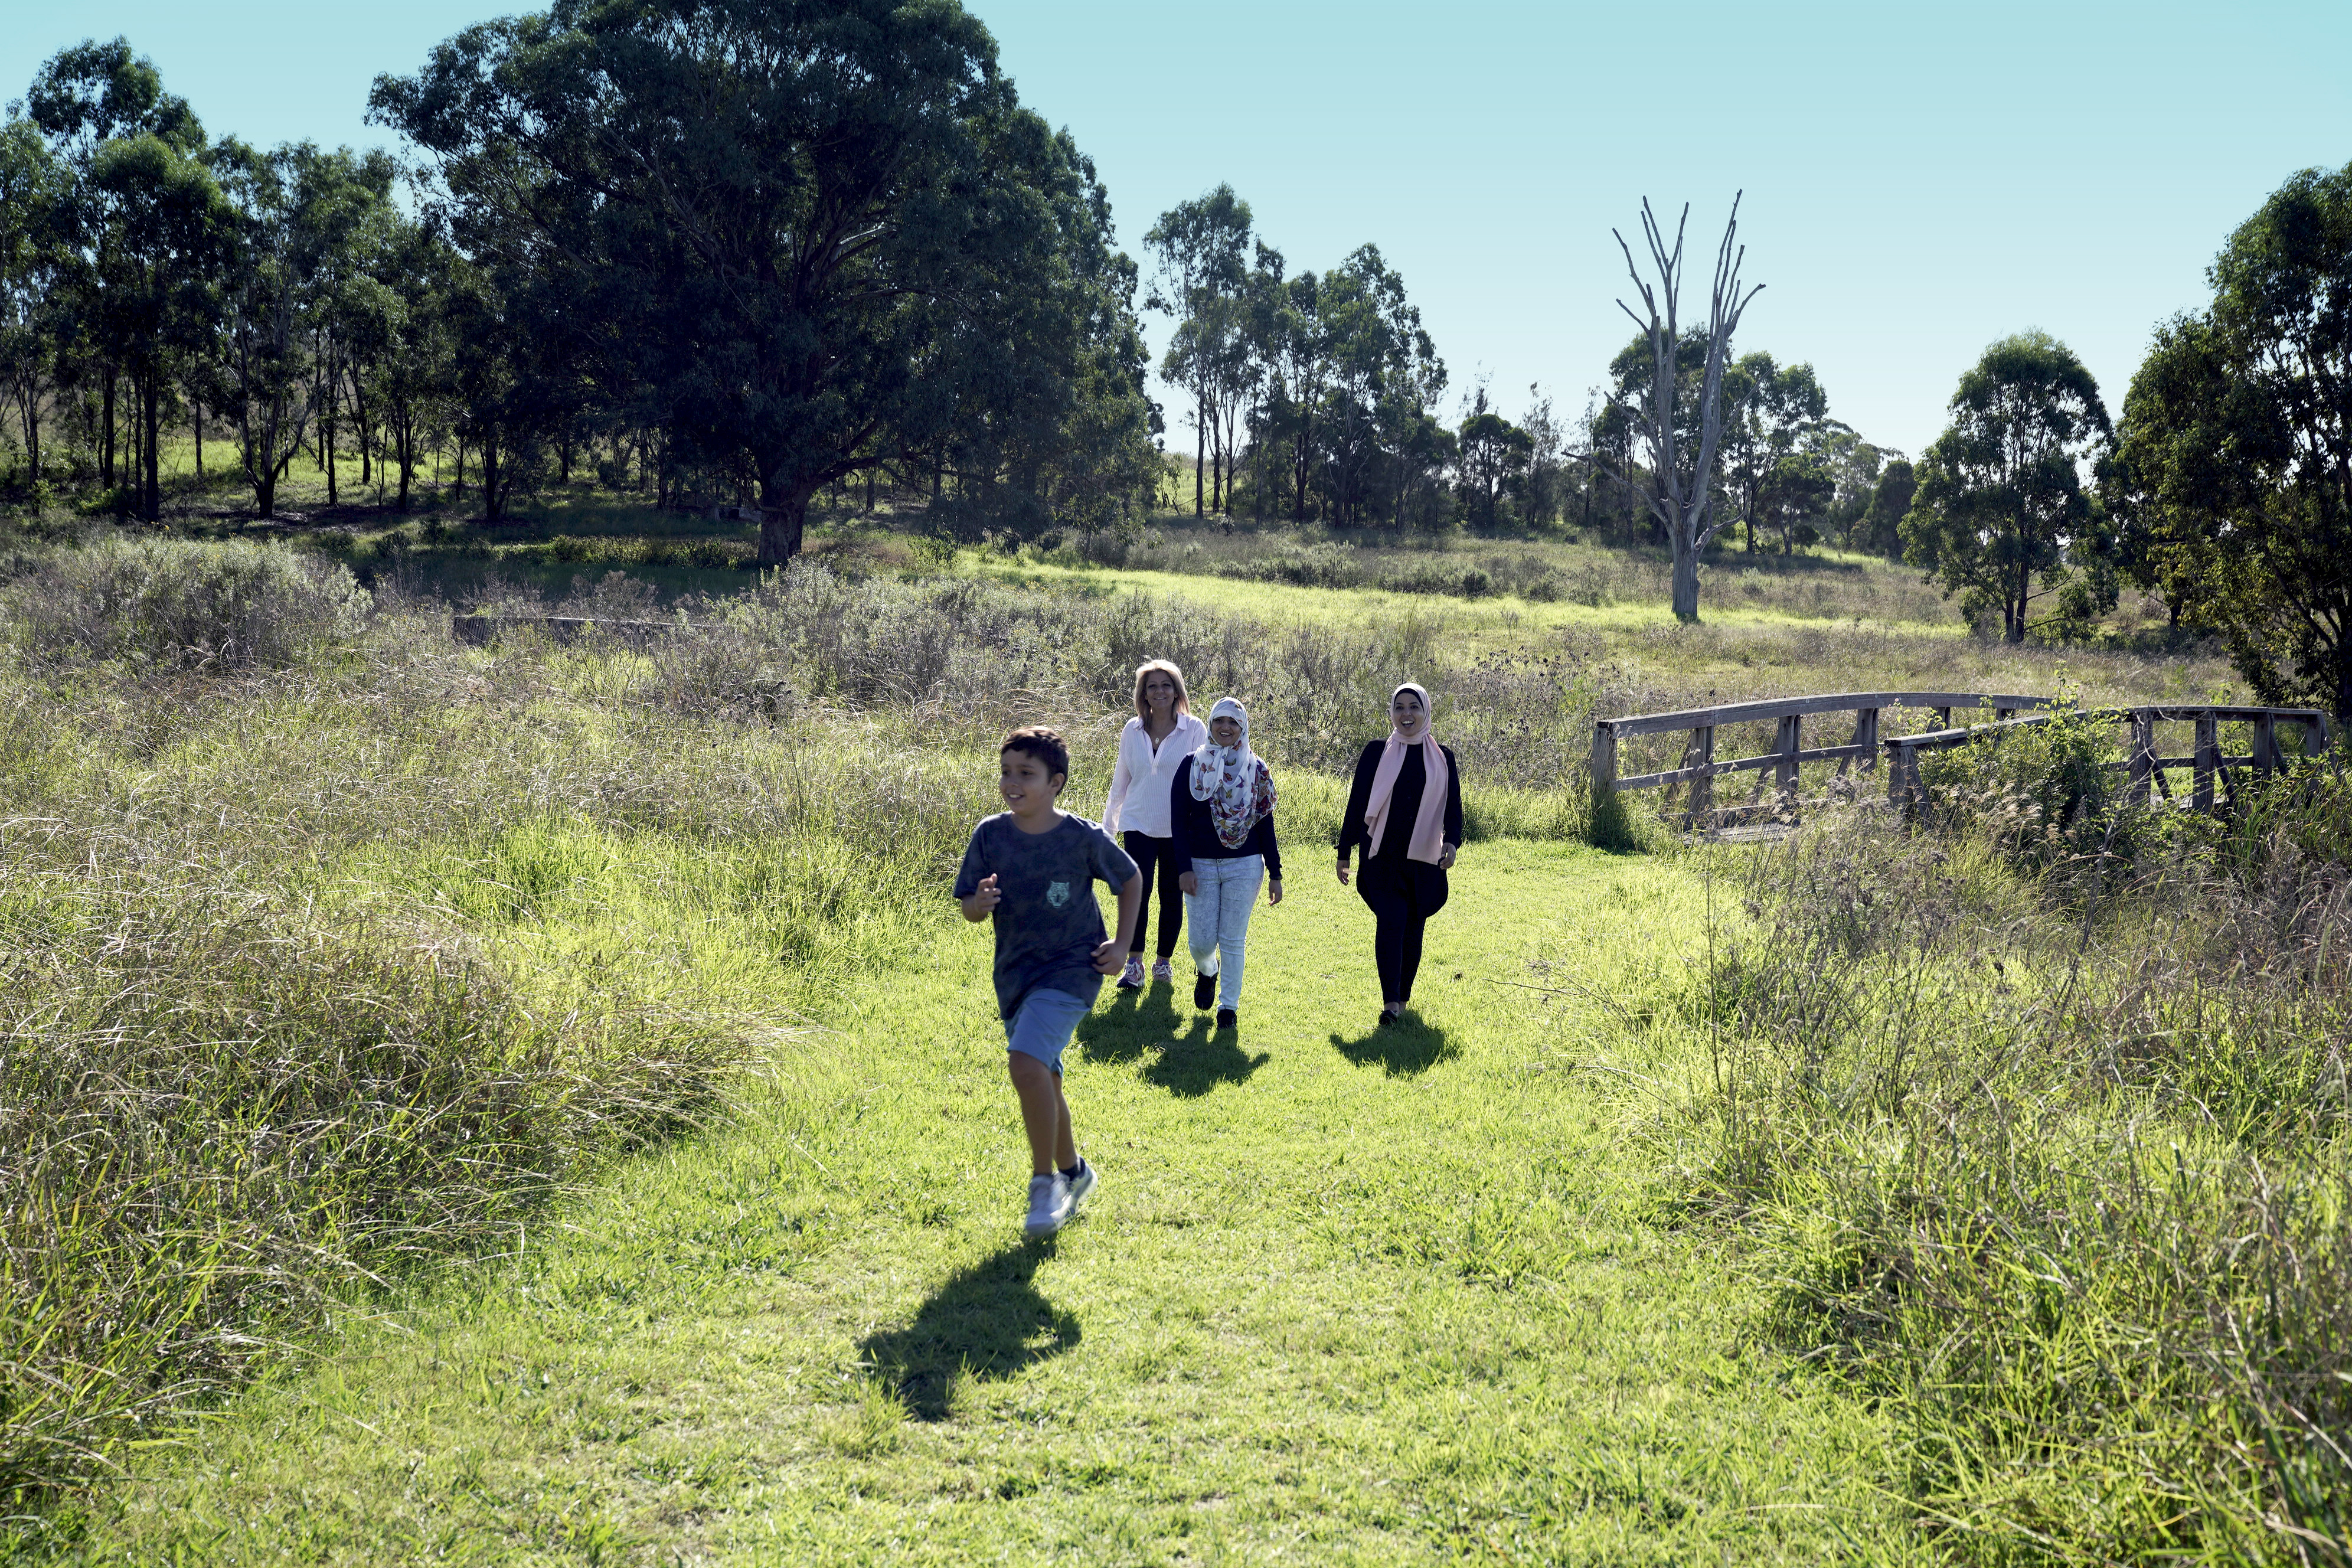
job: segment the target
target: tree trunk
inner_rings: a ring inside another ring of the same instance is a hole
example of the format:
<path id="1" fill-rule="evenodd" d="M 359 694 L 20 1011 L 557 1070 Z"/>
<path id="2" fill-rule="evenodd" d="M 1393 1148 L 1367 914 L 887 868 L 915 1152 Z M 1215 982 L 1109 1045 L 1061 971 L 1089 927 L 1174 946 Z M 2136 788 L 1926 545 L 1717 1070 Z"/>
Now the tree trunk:
<path id="1" fill-rule="evenodd" d="M 205 477 L 204 461 L 204 435 L 201 399 L 192 395 L 191 401 L 194 446 L 195 475 L 200 486 Z"/>
<path id="2" fill-rule="evenodd" d="M 500 445 L 494 427 L 484 434 L 481 443 L 481 487 L 484 501 L 485 522 L 492 524 L 501 522 L 503 514 L 503 500 L 500 480 Z"/>
<path id="3" fill-rule="evenodd" d="M 372 482 L 373 468 L 371 458 L 371 433 L 362 384 L 355 369 L 352 379 L 354 417 L 359 437 L 359 448 L 362 463 L 362 479 L 363 487 Z"/>
<path id="4" fill-rule="evenodd" d="M 1698 620 L 1698 577 L 1699 552 L 1693 535 L 1696 531 L 1685 525 L 1673 530 L 1675 552 L 1672 580 L 1672 612 L 1679 622 L 1695 623 Z"/>
<path id="5" fill-rule="evenodd" d="M 757 562 L 761 566 L 782 566 L 787 564 L 803 548 L 810 490 L 789 490 L 772 480 L 761 481 L 761 519 Z"/>
<path id="6" fill-rule="evenodd" d="M 1196 483 L 1195 513 L 1197 519 L 1204 515 L 1204 481 L 1206 463 L 1206 441 L 1205 400 L 1196 400 L 1196 458 L 1195 478 Z"/>
<path id="7" fill-rule="evenodd" d="M 102 484 L 110 492 L 117 489 L 115 455 L 116 442 L 116 374 L 110 366 L 104 378 L 102 400 L 101 474 Z"/>
<path id="8" fill-rule="evenodd" d="M 151 371 L 144 380 L 142 393 L 144 436 L 144 490 L 142 514 L 148 521 L 160 521 L 160 372 Z"/>
<path id="9" fill-rule="evenodd" d="M 466 488 L 464 461 L 466 453 L 466 443 L 462 437 L 457 441 L 454 467 L 454 481 L 452 489 L 452 499 L 459 503 L 463 502 Z"/>

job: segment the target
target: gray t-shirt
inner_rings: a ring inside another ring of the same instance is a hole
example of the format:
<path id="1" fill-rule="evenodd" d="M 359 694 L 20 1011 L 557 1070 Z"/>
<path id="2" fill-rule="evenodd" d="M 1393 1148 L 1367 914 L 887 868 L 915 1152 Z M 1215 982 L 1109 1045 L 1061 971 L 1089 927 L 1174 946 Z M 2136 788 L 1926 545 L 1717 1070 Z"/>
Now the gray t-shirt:
<path id="1" fill-rule="evenodd" d="M 952 889 L 959 900 L 971 896 L 985 877 L 996 875 L 1001 900 L 992 914 L 996 942 L 994 981 L 1002 1017 L 1012 1018 L 1033 990 L 1049 989 L 1094 1002 L 1103 978 L 1093 967 L 1093 952 L 1107 936 L 1091 883 L 1098 878 L 1117 890 L 1138 874 L 1135 863 L 1097 823 L 1066 812 L 1048 833 L 1024 833 L 1007 812 L 984 818 L 973 831 Z"/>

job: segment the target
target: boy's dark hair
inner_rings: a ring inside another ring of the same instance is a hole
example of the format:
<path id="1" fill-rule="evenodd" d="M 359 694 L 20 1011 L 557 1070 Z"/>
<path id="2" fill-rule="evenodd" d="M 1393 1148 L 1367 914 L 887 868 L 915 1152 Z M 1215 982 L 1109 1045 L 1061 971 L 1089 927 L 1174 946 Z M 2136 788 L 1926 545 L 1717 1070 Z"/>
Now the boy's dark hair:
<path id="1" fill-rule="evenodd" d="M 1067 780 L 1069 768 L 1069 752 L 1064 738 L 1053 729 L 1043 726 L 1028 726 L 1011 731 L 1001 745 L 1000 753 L 1018 752 L 1037 759 L 1045 768 L 1049 776 L 1059 775 Z"/>

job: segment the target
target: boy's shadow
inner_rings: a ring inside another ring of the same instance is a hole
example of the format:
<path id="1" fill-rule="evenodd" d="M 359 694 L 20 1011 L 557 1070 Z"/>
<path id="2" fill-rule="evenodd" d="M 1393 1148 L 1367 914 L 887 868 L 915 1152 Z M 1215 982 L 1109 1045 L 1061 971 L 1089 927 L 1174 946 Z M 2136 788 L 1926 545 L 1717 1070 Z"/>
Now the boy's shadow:
<path id="1" fill-rule="evenodd" d="M 950 1278 L 923 1303 L 913 1321 L 904 1327 L 873 1335 L 859 1343 L 861 1356 L 893 1387 L 914 1417 L 929 1422 L 944 1418 L 958 1374 L 1001 1380 L 1077 1345 L 1082 1335 L 1076 1316 L 1048 1302 L 1034 1288 L 1032 1278 L 1038 1263 L 1054 1253 L 1051 1241 L 1011 1243 Z"/>
<path id="2" fill-rule="evenodd" d="M 1244 1083 L 1271 1058 L 1268 1051 L 1249 1055 L 1242 1049 L 1235 1031 L 1215 1029 L 1211 1017 L 1197 1016 L 1185 1033 L 1170 1040 L 1157 1059 L 1141 1073 L 1144 1079 L 1181 1098 L 1204 1097 L 1220 1083 Z"/>
<path id="3" fill-rule="evenodd" d="M 1461 1047 L 1445 1031 L 1424 1023 L 1418 1014 L 1409 1009 L 1387 1027 L 1372 1027 L 1350 1040 L 1336 1031 L 1329 1036 L 1330 1044 L 1350 1061 L 1360 1066 L 1379 1064 L 1390 1077 L 1415 1077 L 1436 1064 L 1457 1058 Z"/>

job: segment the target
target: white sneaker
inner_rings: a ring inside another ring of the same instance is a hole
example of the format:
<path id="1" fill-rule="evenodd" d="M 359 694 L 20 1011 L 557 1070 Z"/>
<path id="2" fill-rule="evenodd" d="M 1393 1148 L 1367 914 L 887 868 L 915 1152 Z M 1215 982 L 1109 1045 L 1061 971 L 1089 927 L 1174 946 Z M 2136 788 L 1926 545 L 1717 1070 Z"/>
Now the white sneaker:
<path id="1" fill-rule="evenodd" d="M 1074 1213 L 1078 1204 L 1090 1194 L 1097 1185 L 1097 1172 L 1089 1161 L 1082 1163 L 1076 1177 L 1064 1177 L 1068 1185 L 1071 1205 Z"/>
<path id="2" fill-rule="evenodd" d="M 1139 958 L 1131 956 L 1128 959 L 1117 984 L 1119 989 L 1141 989 L 1145 984 L 1143 963 Z"/>
<path id="3" fill-rule="evenodd" d="M 1074 1207 L 1070 1182 L 1056 1171 L 1051 1174 L 1034 1176 L 1029 1184 L 1029 1210 L 1024 1225 L 1024 1235 L 1032 1239 L 1054 1234 L 1068 1221 Z"/>
<path id="4" fill-rule="evenodd" d="M 1158 960 L 1152 966 L 1151 974 L 1153 981 L 1167 983 L 1172 983 L 1173 973 L 1171 963 L 1168 960 Z"/>

